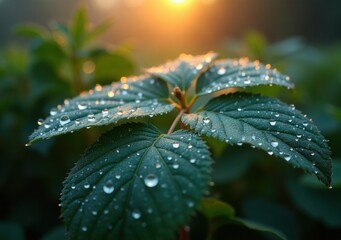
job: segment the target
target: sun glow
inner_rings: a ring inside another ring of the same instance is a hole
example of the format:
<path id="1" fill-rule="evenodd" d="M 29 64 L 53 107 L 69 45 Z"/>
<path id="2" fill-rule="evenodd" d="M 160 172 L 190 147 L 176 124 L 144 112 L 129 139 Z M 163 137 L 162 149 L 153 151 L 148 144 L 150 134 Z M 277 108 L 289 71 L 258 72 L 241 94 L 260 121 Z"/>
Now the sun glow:
<path id="1" fill-rule="evenodd" d="M 184 4 L 188 2 L 188 0 L 169 0 L 171 3 L 176 4 Z"/>

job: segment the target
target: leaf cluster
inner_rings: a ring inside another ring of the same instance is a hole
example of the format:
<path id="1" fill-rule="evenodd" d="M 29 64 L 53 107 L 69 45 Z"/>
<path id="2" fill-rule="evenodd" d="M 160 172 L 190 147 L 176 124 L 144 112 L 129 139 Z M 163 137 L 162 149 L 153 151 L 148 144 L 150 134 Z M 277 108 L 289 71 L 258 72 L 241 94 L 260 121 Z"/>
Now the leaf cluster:
<path id="1" fill-rule="evenodd" d="M 325 140 L 311 120 L 293 107 L 275 99 L 257 94 L 247 93 L 237 90 L 260 85 L 271 86 L 275 85 L 293 88 L 289 78 L 271 67 L 245 58 L 216 60 L 216 54 L 210 53 L 201 56 L 182 55 L 177 59 L 146 70 L 146 74 L 137 77 L 121 78 L 120 82 L 105 86 L 98 85 L 93 89 L 52 109 L 49 117 L 37 123 L 41 126 L 29 137 L 32 142 L 90 127 L 110 124 L 116 126 L 86 151 L 66 179 L 62 196 L 62 214 L 72 239 L 96 238 L 107 239 L 115 238 L 126 239 L 167 239 L 172 237 L 175 231 L 186 223 L 207 190 L 210 174 L 211 157 L 206 144 L 198 135 L 204 135 L 212 137 L 231 145 L 249 145 L 254 148 L 258 148 L 314 175 L 329 187 L 331 182 L 331 166 L 330 151 Z M 151 124 L 133 123 L 177 110 L 178 114 L 167 133 L 163 133 Z M 194 108 L 199 98 L 204 97 L 212 98 L 207 103 Z M 178 124 L 184 130 L 176 130 Z"/>

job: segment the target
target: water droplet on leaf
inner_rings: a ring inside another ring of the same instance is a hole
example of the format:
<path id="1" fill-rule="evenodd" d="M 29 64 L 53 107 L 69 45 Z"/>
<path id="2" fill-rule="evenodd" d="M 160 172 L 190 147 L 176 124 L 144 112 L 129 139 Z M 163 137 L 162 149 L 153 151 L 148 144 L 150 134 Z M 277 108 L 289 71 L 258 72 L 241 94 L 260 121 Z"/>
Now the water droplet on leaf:
<path id="1" fill-rule="evenodd" d="M 180 144 L 177 142 L 175 142 L 172 144 L 173 148 L 179 148 Z"/>
<path id="2" fill-rule="evenodd" d="M 59 121 L 62 126 L 70 122 L 70 120 L 69 116 L 65 115 L 61 116 L 61 117 Z"/>
<path id="3" fill-rule="evenodd" d="M 144 182 L 146 186 L 151 188 L 156 186 L 157 185 L 159 181 L 158 177 L 154 174 L 149 174 L 144 178 Z"/>
<path id="4" fill-rule="evenodd" d="M 114 190 L 114 185 L 112 181 L 113 180 L 108 180 L 103 187 L 103 191 L 108 194 L 111 194 Z"/>
<path id="5" fill-rule="evenodd" d="M 273 140 L 272 139 L 271 144 L 273 147 L 277 147 L 279 144 L 277 141 Z"/>

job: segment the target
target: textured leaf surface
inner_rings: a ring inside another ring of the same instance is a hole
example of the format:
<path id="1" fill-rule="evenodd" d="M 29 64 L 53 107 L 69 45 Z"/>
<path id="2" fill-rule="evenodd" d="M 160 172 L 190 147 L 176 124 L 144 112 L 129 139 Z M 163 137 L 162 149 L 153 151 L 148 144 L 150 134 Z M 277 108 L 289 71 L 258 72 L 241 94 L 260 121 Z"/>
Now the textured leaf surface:
<path id="1" fill-rule="evenodd" d="M 198 78 L 197 84 L 196 91 L 198 95 L 202 95 L 207 94 L 227 88 L 244 87 L 263 85 L 277 85 L 292 88 L 293 84 L 289 82 L 289 77 L 281 74 L 276 71 L 278 70 L 271 69 L 269 65 L 264 66 L 257 61 L 251 62 L 247 59 L 243 58 L 241 59 L 226 59 L 217 61 L 204 73 Z"/>
<path id="2" fill-rule="evenodd" d="M 206 70 L 209 64 L 216 58 L 216 54 L 212 53 L 207 53 L 209 54 L 203 55 L 195 56 L 183 54 L 177 59 L 166 63 L 157 67 L 154 67 L 147 70 L 149 73 L 164 80 L 169 83 L 173 87 L 178 86 L 183 91 L 187 90 L 191 85 L 194 80 L 198 77 L 201 72 Z"/>
<path id="3" fill-rule="evenodd" d="M 184 115 L 182 119 L 184 123 L 194 129 L 198 133 L 213 137 L 234 144 L 241 145 L 244 143 L 250 144 L 251 146 L 265 150 L 270 154 L 284 159 L 294 166 L 299 167 L 310 173 L 314 174 L 325 184 L 330 185 L 331 179 L 331 165 L 330 152 L 325 140 L 314 124 L 292 106 L 289 106 L 277 100 L 271 98 L 258 95 L 242 93 L 237 93 L 222 96 L 211 100 L 204 108 L 203 111 L 193 114 Z"/>
<path id="4" fill-rule="evenodd" d="M 152 116 L 169 112 L 175 108 L 167 100 L 169 94 L 167 86 L 161 81 L 150 77 L 143 76 L 141 77 L 131 78 L 127 79 L 123 78 L 120 83 L 116 83 L 110 86 L 102 87 L 98 86 L 88 92 L 70 100 L 66 100 L 64 105 L 57 108 L 51 109 L 51 115 L 43 121 L 39 122 L 40 126 L 30 137 L 31 142 L 41 139 L 45 139 L 62 134 L 75 131 L 84 128 L 94 126 L 105 125 L 113 123 L 117 123 L 122 120 L 132 119 L 136 119 L 137 117 Z"/>
<path id="5" fill-rule="evenodd" d="M 181 130 L 168 135 L 162 134 L 154 126 L 142 124 L 133 124 L 117 127 L 105 135 L 93 146 L 89 149 L 72 170 L 65 182 L 62 198 L 62 213 L 72 239 L 162 239 L 169 239 L 179 227 L 187 222 L 191 214 L 198 204 L 208 184 L 211 160 L 206 144 L 195 134 Z"/>

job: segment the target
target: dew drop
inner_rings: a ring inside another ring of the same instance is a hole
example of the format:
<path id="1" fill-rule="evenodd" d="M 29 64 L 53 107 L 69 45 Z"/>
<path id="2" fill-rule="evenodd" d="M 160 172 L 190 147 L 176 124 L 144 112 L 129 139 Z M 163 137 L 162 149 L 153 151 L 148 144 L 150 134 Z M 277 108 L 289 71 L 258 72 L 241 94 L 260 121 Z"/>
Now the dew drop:
<path id="1" fill-rule="evenodd" d="M 248 85 L 251 84 L 251 80 L 249 79 L 245 80 L 244 79 L 244 84 Z"/>
<path id="2" fill-rule="evenodd" d="M 104 117 L 108 116 L 109 112 L 108 109 L 104 109 L 103 111 L 102 109 L 102 116 Z"/>
<path id="3" fill-rule="evenodd" d="M 205 124 L 206 124 L 210 123 L 210 119 L 207 117 L 203 118 L 204 125 Z"/>
<path id="4" fill-rule="evenodd" d="M 42 119 L 38 119 L 37 123 L 40 127 L 43 123 L 45 121 Z"/>
<path id="5" fill-rule="evenodd" d="M 279 144 L 277 141 L 273 140 L 272 139 L 271 144 L 273 147 L 277 147 Z"/>
<path id="6" fill-rule="evenodd" d="M 95 122 L 96 120 L 95 115 L 93 114 L 89 114 L 88 117 L 88 122 Z"/>
<path id="7" fill-rule="evenodd" d="M 82 227 L 82 231 L 85 232 L 87 231 L 87 227 Z"/>
<path id="8" fill-rule="evenodd" d="M 97 211 L 92 211 L 92 215 L 96 216 L 97 215 Z"/>
<path id="9" fill-rule="evenodd" d="M 286 161 L 290 161 L 291 160 L 291 156 L 288 154 L 284 154 L 283 156 Z"/>
<path id="10" fill-rule="evenodd" d="M 177 142 L 175 142 L 172 144 L 173 148 L 177 148 L 175 149 L 179 148 L 180 144 Z"/>
<path id="11" fill-rule="evenodd" d="M 69 116 L 65 115 L 61 116 L 61 117 L 59 121 L 62 126 L 63 126 L 68 123 L 70 122 L 70 120 Z"/>
<path id="12" fill-rule="evenodd" d="M 90 188 L 90 184 L 85 184 L 84 187 L 85 189 L 89 189 Z"/>
<path id="13" fill-rule="evenodd" d="M 308 122 L 303 122 L 302 125 L 306 127 L 308 126 Z"/>
<path id="14" fill-rule="evenodd" d="M 46 129 L 50 128 L 50 124 L 46 123 L 45 122 L 44 126 Z"/>
<path id="15" fill-rule="evenodd" d="M 224 67 L 220 67 L 217 72 L 219 74 L 217 75 L 222 75 L 226 73 L 226 69 Z"/>
<path id="16" fill-rule="evenodd" d="M 122 176 L 118 174 L 114 177 L 117 179 L 120 179 L 121 177 Z"/>
<path id="17" fill-rule="evenodd" d="M 56 115 L 58 111 L 57 108 L 52 108 L 50 111 L 50 115 L 52 116 Z"/>
<path id="18" fill-rule="evenodd" d="M 132 213 L 132 217 L 135 219 L 140 219 L 141 217 L 141 212 L 138 210 L 134 210 Z"/>
<path id="19" fill-rule="evenodd" d="M 158 177 L 154 174 L 149 174 L 144 178 L 144 182 L 146 186 L 151 188 L 156 186 L 157 185 L 159 181 Z"/>
<path id="20" fill-rule="evenodd" d="M 79 110 L 83 110 L 87 109 L 87 105 L 85 104 L 81 104 L 80 102 L 77 106 Z"/>
<path id="21" fill-rule="evenodd" d="M 190 163 L 195 163 L 196 161 L 196 159 L 192 158 L 191 160 L 190 158 Z"/>
<path id="22" fill-rule="evenodd" d="M 270 122 L 269 122 L 271 126 L 275 126 L 276 125 L 276 121 L 271 120 Z"/>
<path id="23" fill-rule="evenodd" d="M 108 194 L 111 194 L 114 190 L 114 185 L 112 181 L 110 180 L 108 180 L 103 187 L 103 191 Z"/>
<path id="24" fill-rule="evenodd" d="M 175 169 L 178 169 L 179 168 L 179 164 L 177 163 L 175 163 L 171 166 Z"/>

